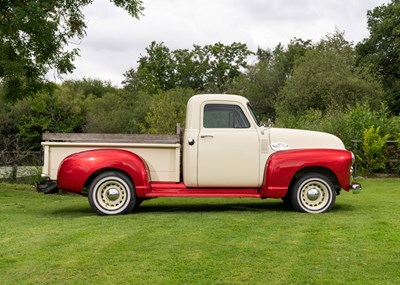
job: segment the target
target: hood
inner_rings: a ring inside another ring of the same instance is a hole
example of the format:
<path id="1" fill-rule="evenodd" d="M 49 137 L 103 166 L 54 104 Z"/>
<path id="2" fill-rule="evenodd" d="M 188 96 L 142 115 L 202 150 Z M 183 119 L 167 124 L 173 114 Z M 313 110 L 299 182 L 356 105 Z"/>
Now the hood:
<path id="1" fill-rule="evenodd" d="M 306 149 L 310 148 L 327 149 L 345 149 L 343 142 L 337 137 L 331 134 L 321 132 L 302 130 L 294 129 L 274 128 L 269 129 L 270 147 L 275 151 L 294 149 Z"/>

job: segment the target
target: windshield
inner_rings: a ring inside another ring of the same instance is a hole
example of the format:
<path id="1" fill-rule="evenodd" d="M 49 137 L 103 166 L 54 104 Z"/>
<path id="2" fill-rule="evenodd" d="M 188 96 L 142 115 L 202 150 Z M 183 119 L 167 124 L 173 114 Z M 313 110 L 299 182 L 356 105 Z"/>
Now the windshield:
<path id="1" fill-rule="evenodd" d="M 250 103 L 247 103 L 248 108 L 253 118 L 257 125 L 261 127 L 262 125 L 262 124 L 258 118 L 257 117 Z"/>

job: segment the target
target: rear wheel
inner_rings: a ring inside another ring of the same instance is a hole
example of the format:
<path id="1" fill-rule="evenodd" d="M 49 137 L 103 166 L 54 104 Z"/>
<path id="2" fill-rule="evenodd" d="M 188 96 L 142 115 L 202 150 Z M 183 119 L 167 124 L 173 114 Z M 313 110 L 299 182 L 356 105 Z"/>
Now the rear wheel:
<path id="1" fill-rule="evenodd" d="M 315 213 L 320 213 L 328 211 L 332 208 L 335 202 L 336 198 L 336 192 L 332 183 L 331 180 L 324 175 L 317 173 L 308 173 L 300 177 L 293 185 L 291 199 L 293 207 L 298 211 L 302 212 Z"/>
<path id="2" fill-rule="evenodd" d="M 89 189 L 88 198 L 91 208 L 99 215 L 111 215 L 126 214 L 132 211 L 136 203 L 136 198 L 133 184 L 127 175 L 116 171 L 108 171 L 97 176 L 92 182 Z"/>

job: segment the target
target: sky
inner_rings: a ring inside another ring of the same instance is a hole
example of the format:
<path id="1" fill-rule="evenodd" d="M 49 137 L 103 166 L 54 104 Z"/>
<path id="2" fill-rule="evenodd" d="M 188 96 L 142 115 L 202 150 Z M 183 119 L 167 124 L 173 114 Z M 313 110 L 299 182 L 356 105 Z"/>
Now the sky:
<path id="1" fill-rule="evenodd" d="M 368 37 L 367 20 L 367 11 L 390 1 L 388 0 L 190 0 L 143 0 L 145 10 L 140 19 L 135 19 L 122 9 L 115 6 L 108 0 L 95 0 L 92 4 L 86 7 L 83 11 L 87 25 L 87 35 L 79 41 L 70 42 L 70 48 L 80 48 L 80 56 L 75 59 L 75 71 L 71 74 L 63 75 L 63 80 L 89 78 L 109 81 L 116 86 L 121 86 L 121 82 L 124 78 L 123 73 L 132 68 L 136 68 L 139 57 L 146 55 L 146 49 L 152 41 L 163 42 L 170 50 L 181 49 L 191 49 L 194 44 L 202 46 L 219 42 L 229 45 L 235 42 L 245 43 L 251 51 L 256 51 L 258 47 L 265 49 L 272 49 L 280 43 L 287 45 L 294 37 L 317 42 L 330 33 L 334 33 L 336 29 L 344 31 L 346 40 L 357 43 Z M 54 74 L 49 74 L 50 79 L 54 78 Z"/>

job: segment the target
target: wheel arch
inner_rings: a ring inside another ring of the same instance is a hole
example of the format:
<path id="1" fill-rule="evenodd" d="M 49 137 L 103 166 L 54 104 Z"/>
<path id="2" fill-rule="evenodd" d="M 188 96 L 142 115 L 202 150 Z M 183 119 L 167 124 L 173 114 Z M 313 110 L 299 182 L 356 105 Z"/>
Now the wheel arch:
<path id="1" fill-rule="evenodd" d="M 128 172 L 123 170 L 119 168 L 106 167 L 106 168 L 99 169 L 92 173 L 86 180 L 84 184 L 84 190 L 83 194 L 87 195 L 87 191 L 89 188 L 94 179 L 98 176 L 106 172 L 112 171 L 121 173 L 125 175 L 130 181 L 132 184 L 134 188 L 135 186 L 135 182 L 129 174 Z"/>
<path id="2" fill-rule="evenodd" d="M 67 191 L 79 193 L 85 192 L 90 183 L 99 175 L 107 171 L 117 171 L 126 175 L 130 179 L 134 186 L 136 192 L 139 197 L 144 197 L 149 190 L 150 184 L 150 174 L 148 166 L 144 160 L 138 155 L 129 151 L 118 149 L 99 149 L 76 153 L 64 159 L 60 166 L 57 179 L 60 189 Z"/>
<path id="3" fill-rule="evenodd" d="M 311 166 L 309 167 L 305 167 L 301 169 L 298 170 L 294 175 L 289 185 L 289 192 L 293 187 L 293 186 L 298 179 L 302 176 L 309 173 L 318 173 L 323 175 L 327 177 L 333 184 L 335 188 L 336 192 L 340 191 L 340 185 L 337 177 L 335 173 L 330 169 L 326 167 L 322 166 Z"/>

